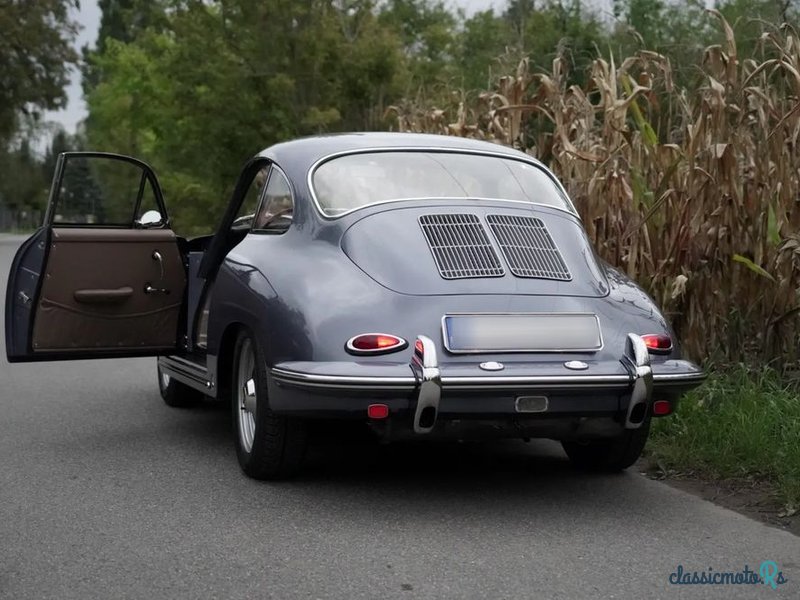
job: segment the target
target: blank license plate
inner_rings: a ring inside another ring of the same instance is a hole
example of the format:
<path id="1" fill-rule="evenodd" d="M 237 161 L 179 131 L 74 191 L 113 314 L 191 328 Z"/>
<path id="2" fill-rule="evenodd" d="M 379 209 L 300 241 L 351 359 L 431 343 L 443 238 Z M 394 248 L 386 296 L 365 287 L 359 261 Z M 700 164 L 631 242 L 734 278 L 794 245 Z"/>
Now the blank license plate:
<path id="1" fill-rule="evenodd" d="M 443 319 L 443 333 L 446 350 L 455 353 L 503 352 L 594 352 L 602 349 L 602 339 L 598 318 L 592 313 L 564 313 L 538 314 L 458 314 L 446 315 Z"/>

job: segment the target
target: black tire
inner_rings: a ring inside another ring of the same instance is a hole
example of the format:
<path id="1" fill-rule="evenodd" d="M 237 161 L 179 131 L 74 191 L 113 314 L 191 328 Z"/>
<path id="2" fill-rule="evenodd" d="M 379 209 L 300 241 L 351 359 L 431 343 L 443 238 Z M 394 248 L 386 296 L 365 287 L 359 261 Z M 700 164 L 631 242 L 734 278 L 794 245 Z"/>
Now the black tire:
<path id="1" fill-rule="evenodd" d="M 598 472 L 614 472 L 623 470 L 634 464 L 641 455 L 648 437 L 650 424 L 650 419 L 647 419 L 639 429 L 625 430 L 621 435 L 611 439 L 595 440 L 584 442 L 562 441 L 562 446 L 573 465 L 585 471 Z"/>
<path id="2" fill-rule="evenodd" d="M 157 366 L 157 378 L 160 394 L 166 405 L 176 408 L 189 408 L 195 406 L 202 400 L 203 394 L 184 384 L 177 381 L 168 375 L 162 372 L 160 366 Z"/>
<path id="3" fill-rule="evenodd" d="M 234 349 L 233 370 L 231 374 L 231 397 L 234 437 L 239 464 L 245 474 L 255 479 L 266 480 L 284 479 L 296 473 L 302 465 L 306 450 L 308 437 L 306 424 L 301 420 L 277 415 L 271 411 L 268 405 L 268 376 L 264 354 L 254 337 L 248 331 L 240 331 Z M 246 403 L 254 397 L 256 402 L 248 408 Z M 248 384 L 251 380 L 250 391 L 255 394 L 248 393 Z"/>

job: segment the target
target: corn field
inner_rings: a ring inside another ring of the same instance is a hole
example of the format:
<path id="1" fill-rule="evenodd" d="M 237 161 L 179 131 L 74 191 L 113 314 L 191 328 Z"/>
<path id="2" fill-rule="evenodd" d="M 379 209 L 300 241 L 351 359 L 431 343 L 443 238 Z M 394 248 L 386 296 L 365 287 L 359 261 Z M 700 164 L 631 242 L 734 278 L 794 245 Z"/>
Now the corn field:
<path id="1" fill-rule="evenodd" d="M 766 31 L 754 56 L 739 57 L 733 31 L 718 12 L 710 11 L 719 21 L 725 42 L 705 49 L 703 64 L 697 66 L 702 77 L 696 89 L 678 89 L 673 83 L 669 58 L 646 50 L 618 61 L 611 57 L 594 59 L 586 86 L 569 85 L 565 59 L 557 58 L 548 72 L 533 72 L 527 59 L 520 62 L 514 72 L 498 79 L 495 89 L 476 95 L 456 92 L 445 107 L 429 107 L 420 99 L 389 108 L 398 129 L 486 139 L 521 149 L 547 163 L 565 184 L 601 257 L 636 279 L 665 310 L 689 355 L 718 363 L 768 361 L 785 368 L 794 368 L 798 357 L 800 298 L 800 152 L 800 41 L 795 31 L 785 26 Z"/>

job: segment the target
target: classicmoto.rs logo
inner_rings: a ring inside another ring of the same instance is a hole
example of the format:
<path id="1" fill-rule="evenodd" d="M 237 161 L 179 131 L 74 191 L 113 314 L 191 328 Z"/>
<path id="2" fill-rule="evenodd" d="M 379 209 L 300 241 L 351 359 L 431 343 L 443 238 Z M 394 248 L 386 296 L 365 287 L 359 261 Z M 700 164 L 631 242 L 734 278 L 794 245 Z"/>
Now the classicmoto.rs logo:
<path id="1" fill-rule="evenodd" d="M 703 571 L 695 571 L 685 570 L 683 565 L 678 565 L 675 571 L 669 575 L 669 583 L 675 585 L 767 585 L 774 589 L 788 582 L 775 561 L 768 560 L 761 563 L 758 571 L 751 570 L 747 564 L 741 571 L 717 571 L 710 567 Z"/>

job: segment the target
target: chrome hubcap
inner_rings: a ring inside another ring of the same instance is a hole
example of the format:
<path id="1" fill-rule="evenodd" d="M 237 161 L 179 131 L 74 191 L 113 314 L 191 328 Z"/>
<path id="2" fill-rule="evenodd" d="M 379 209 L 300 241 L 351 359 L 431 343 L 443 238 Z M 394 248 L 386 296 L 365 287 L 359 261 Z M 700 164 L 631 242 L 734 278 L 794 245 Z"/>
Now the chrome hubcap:
<path id="1" fill-rule="evenodd" d="M 246 338 L 241 347 L 237 377 L 237 407 L 239 440 L 244 450 L 248 452 L 252 451 L 255 429 L 255 418 L 257 407 L 257 401 L 255 379 L 255 363 L 252 345 L 250 340 Z"/>

